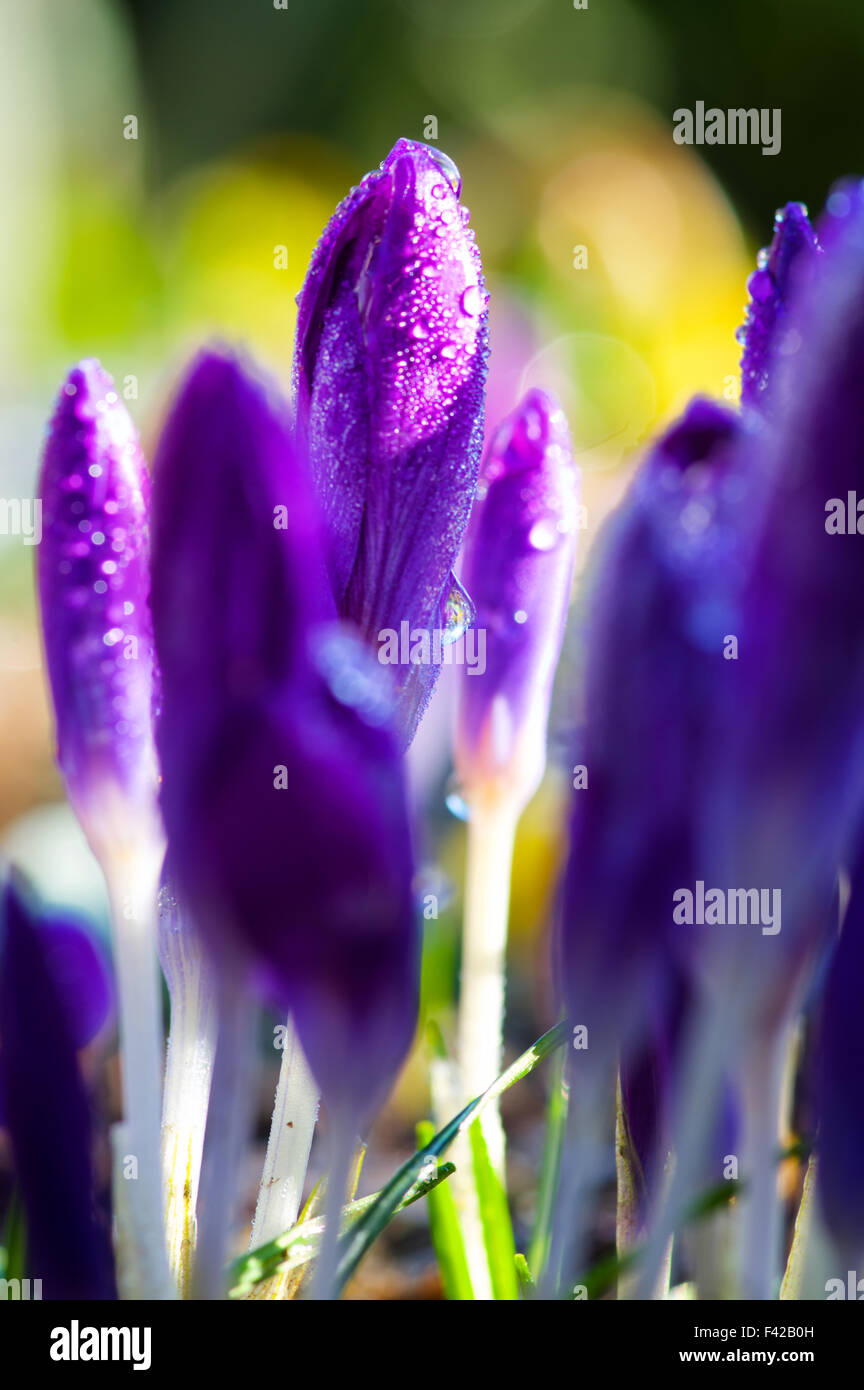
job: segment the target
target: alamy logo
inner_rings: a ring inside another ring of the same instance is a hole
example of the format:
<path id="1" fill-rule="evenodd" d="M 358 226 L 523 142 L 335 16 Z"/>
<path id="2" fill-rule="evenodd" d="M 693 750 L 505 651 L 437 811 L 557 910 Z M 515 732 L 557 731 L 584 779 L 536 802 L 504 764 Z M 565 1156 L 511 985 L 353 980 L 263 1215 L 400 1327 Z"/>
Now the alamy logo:
<path id="1" fill-rule="evenodd" d="M 705 108 L 704 101 L 697 101 L 695 111 L 681 107 L 673 113 L 673 140 L 680 145 L 726 144 L 735 145 L 761 145 L 763 155 L 777 155 L 781 148 L 781 108 L 741 108 L 735 109 Z"/>
<path id="2" fill-rule="evenodd" d="M 829 1279 L 825 1285 L 826 1296 L 828 1301 L 837 1300 L 864 1301 L 864 1278 L 859 1278 L 857 1272 L 849 1270 L 845 1281 L 839 1277 Z"/>
<path id="3" fill-rule="evenodd" d="M 684 887 L 673 892 L 673 921 L 680 925 L 761 925 L 763 935 L 776 935 L 781 929 L 781 889 L 705 889 L 704 881 L 696 881 L 695 892 Z"/>
<path id="4" fill-rule="evenodd" d="M 0 535 L 11 535 L 20 536 L 25 545 L 38 545 L 42 537 L 42 499 L 0 498 Z"/>
<path id="5" fill-rule="evenodd" d="M 399 631 L 389 628 L 380 630 L 378 634 L 378 660 L 380 664 L 465 665 L 468 675 L 482 675 L 486 668 L 486 629 L 469 627 L 464 632 L 464 643 L 460 645 L 454 641 L 452 632 L 447 629 L 411 629 L 408 620 L 402 620 Z"/>
<path id="6" fill-rule="evenodd" d="M 42 1279 L 23 1279 L 13 1278 L 11 1279 L 0 1279 L 0 1301 L 37 1301 L 42 1299 Z"/>
<path id="7" fill-rule="evenodd" d="M 134 1370 L 148 1370 L 151 1365 L 151 1328 L 145 1328 L 80 1326 L 79 1321 L 73 1319 L 69 1327 L 55 1327 L 51 1333 L 50 1358 L 57 1361 L 132 1361 Z"/>
<path id="8" fill-rule="evenodd" d="M 826 517 L 825 526 L 826 533 L 844 535 L 864 534 L 864 496 L 860 499 L 855 491 L 849 491 L 845 498 L 831 498 L 825 504 Z"/>

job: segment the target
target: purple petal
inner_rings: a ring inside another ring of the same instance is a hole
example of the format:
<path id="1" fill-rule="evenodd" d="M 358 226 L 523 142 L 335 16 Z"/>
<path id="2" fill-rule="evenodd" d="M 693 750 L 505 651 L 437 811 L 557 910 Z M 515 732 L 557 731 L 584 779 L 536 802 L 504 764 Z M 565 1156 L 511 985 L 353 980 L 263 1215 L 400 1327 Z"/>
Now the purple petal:
<path id="1" fill-rule="evenodd" d="M 672 892 L 693 881 L 693 828 L 713 695 L 723 665 L 722 634 L 727 630 L 722 577 L 736 559 L 734 532 L 722 523 L 741 428 L 735 415 L 710 402 L 697 400 L 658 444 L 638 472 L 625 501 L 607 525 L 594 578 L 588 615 L 585 729 L 574 763 L 587 769 L 587 784 L 573 791 L 570 856 L 565 878 L 561 938 L 564 995 L 570 1017 L 589 1029 L 589 1057 L 611 1058 L 619 1047 L 638 1048 L 653 1012 L 665 1013 L 672 985 Z"/>
<path id="2" fill-rule="evenodd" d="M 241 950 L 274 1001 L 294 1011 L 304 1051 L 329 1103 L 366 1121 L 386 1091 L 410 1042 L 416 1013 L 417 945 L 411 898 L 411 858 L 401 763 L 384 723 L 391 709 L 384 675 L 368 653 L 322 624 L 325 583 L 310 485 L 278 415 L 236 362 L 210 355 L 199 362 L 175 404 L 156 459 L 154 497 L 154 624 L 162 674 L 163 704 L 157 735 L 163 770 L 163 812 L 179 894 L 224 963 Z M 274 507 L 284 497 L 289 503 L 281 527 L 273 527 Z"/>
<path id="3" fill-rule="evenodd" d="M 487 300 L 478 253 L 458 198 L 458 173 L 436 149 L 401 139 L 379 169 L 370 173 L 337 209 L 315 252 L 299 303 L 295 379 L 298 428 L 307 448 L 328 524 L 330 570 L 339 613 L 356 624 L 373 645 L 382 629 L 399 630 L 402 621 L 427 632 L 435 626 L 469 515 L 479 464 L 487 351 Z M 409 666 L 399 687 L 400 724 L 409 740 L 420 717 L 430 683 Z"/>
<path id="4" fill-rule="evenodd" d="M 46 442 L 40 485 L 43 508 L 43 537 L 38 553 L 38 577 L 46 661 L 55 711 L 59 762 L 73 807 L 96 845 L 108 844 L 154 800 L 156 780 L 151 723 L 153 660 L 148 605 L 148 476 L 132 423 L 109 378 L 94 359 L 73 368 L 60 394 Z"/>
<path id="5" fill-rule="evenodd" d="M 747 282 L 750 299 L 744 328 L 738 332 L 744 347 L 741 363 L 742 383 L 741 399 L 744 405 L 766 408 L 777 357 L 787 352 L 792 344 L 787 338 L 789 304 L 796 286 L 812 266 L 821 249 L 809 220 L 806 206 L 792 201 L 776 213 L 774 234 L 770 249 L 761 252 L 758 267 Z"/>
<path id="6" fill-rule="evenodd" d="M 849 492 L 853 494 L 861 485 L 861 440 L 864 435 L 864 400 L 860 387 L 864 363 L 864 194 L 853 184 L 832 192 L 818 234 L 824 249 L 790 313 L 788 329 L 796 349 L 785 358 L 776 383 L 784 404 L 775 424 L 753 443 L 769 486 L 759 505 L 759 541 L 741 604 L 739 659 L 735 665 L 724 762 L 737 814 L 726 819 L 736 838 L 734 853 L 740 871 L 758 862 L 763 883 L 782 887 L 801 927 L 820 917 L 822 939 L 831 921 L 825 901 L 861 808 L 864 779 L 864 729 L 860 716 L 864 692 L 861 634 L 864 629 L 864 553 L 858 536 L 831 533 L 832 498 L 845 519 Z"/>
<path id="7" fill-rule="evenodd" d="M 52 1299 L 103 1299 L 115 1297 L 109 1239 L 94 1209 L 94 1187 L 90 1153 L 90 1110 L 76 1061 L 74 1039 L 44 946 L 46 933 L 37 924 L 17 883 L 8 883 L 3 896 L 0 947 L 0 1073 L 17 1180 L 25 1209 L 29 1275 L 42 1280 L 44 1297 Z"/>
<path id="8" fill-rule="evenodd" d="M 461 685 L 456 751 L 459 779 L 466 788 L 478 780 L 515 779 L 528 797 L 536 789 L 545 767 L 547 723 L 552 684 L 561 649 L 577 543 L 578 474 L 574 468 L 566 420 L 558 405 L 542 392 L 532 390 L 497 433 L 487 456 L 465 550 L 464 579 L 476 609 L 474 624 L 474 657 L 480 657 L 479 633 L 484 643 L 485 670 L 466 668 Z"/>
<path id="9" fill-rule="evenodd" d="M 113 995 L 111 980 L 106 963 L 86 929 L 74 921 L 49 918 L 39 926 L 42 953 L 64 1007 L 74 1047 L 79 1050 L 90 1043 L 106 1022 L 112 1009 Z"/>

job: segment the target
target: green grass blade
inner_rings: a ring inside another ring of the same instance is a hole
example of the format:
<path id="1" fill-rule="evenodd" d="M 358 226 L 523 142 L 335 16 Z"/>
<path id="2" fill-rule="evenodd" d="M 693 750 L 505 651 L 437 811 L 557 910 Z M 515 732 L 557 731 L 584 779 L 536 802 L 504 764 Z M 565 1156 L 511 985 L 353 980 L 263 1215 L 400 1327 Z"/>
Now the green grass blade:
<path id="1" fill-rule="evenodd" d="M 474 1296 L 453 1194 L 448 1184 L 439 1184 L 429 1195 L 427 1201 L 431 1237 L 441 1275 L 445 1298 L 449 1301 L 473 1301 Z M 417 1141 L 420 1148 L 425 1148 L 434 1137 L 434 1125 L 429 1121 L 424 1121 L 417 1125 Z"/>
<path id="2" fill-rule="evenodd" d="M 553 1213 L 559 1177 L 567 1113 L 567 1102 L 563 1076 L 563 1058 L 556 1059 L 548 1099 L 545 1136 L 539 1188 L 532 1236 L 527 1258 L 529 1267 L 539 1279 L 545 1269 L 551 1243 Z"/>
<path id="3" fill-rule="evenodd" d="M 515 1262 L 516 1252 L 511 1220 L 505 1189 L 490 1160 L 486 1141 L 481 1125 L 476 1122 L 470 1124 L 469 1135 L 475 1184 L 479 1203 L 480 1215 L 494 1299 L 508 1301 L 518 1300 L 519 1288 Z"/>
<path id="4" fill-rule="evenodd" d="M 529 1073 L 552 1052 L 564 1044 L 568 1035 L 568 1025 L 562 1022 L 542 1036 L 506 1070 L 482 1095 L 471 1102 L 424 1147 L 416 1152 L 397 1172 L 379 1193 L 373 1203 L 350 1228 L 340 1240 L 340 1257 L 336 1283 L 337 1290 L 342 1288 L 374 1241 L 395 1214 L 406 1191 L 415 1182 L 430 1159 L 439 1157 L 472 1119 L 477 1117 L 488 1104 Z"/>

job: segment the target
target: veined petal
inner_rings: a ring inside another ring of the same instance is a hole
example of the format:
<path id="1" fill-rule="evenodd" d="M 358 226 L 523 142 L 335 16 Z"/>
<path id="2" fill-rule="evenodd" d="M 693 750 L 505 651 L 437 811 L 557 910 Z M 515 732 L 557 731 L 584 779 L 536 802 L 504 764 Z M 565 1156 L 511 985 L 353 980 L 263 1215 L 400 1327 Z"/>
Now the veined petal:
<path id="1" fill-rule="evenodd" d="M 487 300 L 478 253 L 458 198 L 460 187 L 456 170 L 436 149 L 401 139 L 379 169 L 369 174 L 336 211 L 314 255 L 299 304 L 295 374 L 297 424 L 308 451 L 328 523 L 330 570 L 339 613 L 354 622 L 373 646 L 383 629 L 399 630 L 402 621 L 431 632 L 437 622 L 451 570 L 465 530 L 476 483 L 481 441 L 487 349 Z M 406 740 L 411 738 L 427 694 L 407 673 L 399 691 L 399 718 Z"/>

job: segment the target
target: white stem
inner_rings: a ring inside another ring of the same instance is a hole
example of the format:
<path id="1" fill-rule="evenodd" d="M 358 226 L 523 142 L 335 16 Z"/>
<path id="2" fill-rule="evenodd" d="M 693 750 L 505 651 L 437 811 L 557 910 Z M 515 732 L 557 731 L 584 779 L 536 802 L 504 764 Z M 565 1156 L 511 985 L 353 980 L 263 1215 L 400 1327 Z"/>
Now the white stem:
<path id="1" fill-rule="evenodd" d="M 314 1301 L 335 1301 L 339 1295 L 335 1285 L 338 1263 L 339 1240 L 343 1205 L 346 1200 L 355 1142 L 352 1126 L 344 1120 L 333 1125 L 331 1139 L 331 1158 L 327 1179 L 325 1227 L 313 1278 L 310 1298 Z"/>
<path id="2" fill-rule="evenodd" d="M 509 797 L 479 797 L 472 801 L 467 834 L 466 884 L 457 1049 L 461 1105 L 485 1091 L 502 1069 L 506 968 L 506 953 L 513 851 L 519 809 Z M 453 1156 L 456 1168 L 452 1184 L 474 1296 L 479 1301 L 490 1301 L 493 1295 L 468 1132 L 455 1143 Z M 505 1140 L 497 1101 L 486 1109 L 479 1122 L 492 1166 L 503 1183 L 505 1174 Z"/>
<path id="3" fill-rule="evenodd" d="M 115 1157 L 114 1168 L 118 1281 L 123 1298 L 164 1299 L 175 1296 L 168 1266 L 162 1215 L 161 1176 L 159 1135 L 163 1050 L 160 983 L 155 950 L 156 900 L 161 854 L 156 851 L 102 857 L 112 913 L 114 949 L 117 980 L 124 1120 L 114 1137 Z"/>
<path id="4" fill-rule="evenodd" d="M 481 1094 L 501 1072 L 503 1047 L 507 928 L 510 911 L 510 877 L 519 811 L 507 800 L 478 802 L 468 823 L 468 855 L 466 868 L 465 915 L 462 937 L 462 974 L 459 1001 L 458 1058 L 463 1105 Z M 504 1162 L 504 1136 L 497 1102 L 484 1110 L 482 1123 L 490 1158 L 497 1173 L 503 1178 Z"/>
<path id="5" fill-rule="evenodd" d="M 159 948 L 171 999 L 171 1011 L 162 1124 L 162 1165 L 169 1264 L 182 1297 L 188 1293 L 192 1259 L 196 1242 L 196 1209 L 216 1041 L 216 981 L 192 920 L 182 914 L 166 888 L 160 910 Z"/>
<path id="6" fill-rule="evenodd" d="M 249 1247 L 255 1248 L 289 1229 L 297 1221 L 319 1103 L 319 1092 L 290 1019 L 285 1030 L 279 1076 L 267 1149 Z"/>
<path id="7" fill-rule="evenodd" d="M 746 1184 L 739 1210 L 741 1233 L 739 1273 L 740 1297 L 749 1300 L 770 1300 L 776 1296 L 776 1285 L 780 1270 L 782 1210 L 778 1192 L 777 1154 L 781 1124 L 780 1110 L 790 1029 L 785 1025 L 774 1038 L 761 1039 L 747 1057 L 742 1080 L 744 1135 L 742 1175 Z"/>
<path id="8" fill-rule="evenodd" d="M 699 1014 L 699 1019 L 686 1054 L 683 1078 L 675 1119 L 674 1134 L 674 1165 L 665 1194 L 658 1203 L 636 1279 L 635 1298 L 650 1301 L 661 1277 L 669 1242 L 682 1220 L 688 1204 L 695 1195 L 707 1140 L 721 1094 L 722 1078 L 722 1060 L 727 1042 L 728 1018 L 716 1001 L 705 999 Z"/>
<path id="9" fill-rule="evenodd" d="M 225 969 L 220 985 L 217 1046 L 214 1062 L 200 1185 L 198 1238 L 192 1285 L 193 1297 L 199 1300 L 218 1300 L 225 1295 L 225 1265 L 238 1198 L 237 1189 L 243 1154 L 249 1131 L 252 1105 L 251 1082 L 254 1038 L 253 1034 L 254 1012 L 240 966 L 233 970 Z"/>

